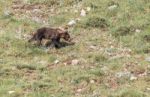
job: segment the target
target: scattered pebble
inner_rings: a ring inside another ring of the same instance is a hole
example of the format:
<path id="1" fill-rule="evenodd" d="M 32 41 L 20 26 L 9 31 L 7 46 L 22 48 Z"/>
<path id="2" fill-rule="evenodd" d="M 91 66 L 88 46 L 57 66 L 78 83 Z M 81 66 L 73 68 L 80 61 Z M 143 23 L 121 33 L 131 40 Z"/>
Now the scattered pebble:
<path id="1" fill-rule="evenodd" d="M 23 0 L 24 3 L 27 4 L 29 3 L 29 0 Z"/>
<path id="2" fill-rule="evenodd" d="M 89 7 L 87 7 L 86 10 L 89 11 L 92 9 Z"/>
<path id="3" fill-rule="evenodd" d="M 6 17 L 11 15 L 12 14 L 9 10 L 5 10 L 4 12 L 4 16 L 6 16 Z"/>
<path id="4" fill-rule="evenodd" d="M 106 66 L 102 67 L 101 70 L 105 72 L 106 74 L 109 70 L 110 69 Z"/>
<path id="5" fill-rule="evenodd" d="M 13 65 L 12 70 L 16 70 L 17 69 L 15 65 L 14 67 Z"/>
<path id="6" fill-rule="evenodd" d="M 96 82 L 94 80 L 90 80 L 91 85 L 92 84 Z"/>
<path id="7" fill-rule="evenodd" d="M 81 89 L 77 89 L 77 92 L 81 92 L 83 90 Z"/>
<path id="8" fill-rule="evenodd" d="M 142 31 L 140 29 L 136 29 L 135 32 L 140 33 Z"/>
<path id="9" fill-rule="evenodd" d="M 123 71 L 125 72 L 118 72 L 115 76 L 119 78 L 124 77 L 130 77 L 131 75 L 131 73 L 127 71 Z"/>
<path id="10" fill-rule="evenodd" d="M 82 8 L 80 15 L 80 16 L 84 16 L 82 17 L 86 16 L 86 11 L 83 9 Z"/>
<path id="11" fill-rule="evenodd" d="M 119 6 L 116 5 L 112 5 L 108 7 L 109 10 L 113 10 Z"/>
<path id="12" fill-rule="evenodd" d="M 52 8 L 49 10 L 52 12 L 56 11 Z"/>
<path id="13" fill-rule="evenodd" d="M 69 24 L 67 25 L 72 26 L 76 24 L 76 21 L 74 20 L 72 20 L 67 23 Z"/>
<path id="14" fill-rule="evenodd" d="M 32 17 L 32 20 L 38 23 L 42 23 L 41 19 L 37 17 Z"/>
<path id="15" fill-rule="evenodd" d="M 48 48 L 44 50 L 46 51 L 44 52 L 48 53 L 50 50 L 50 48 Z"/>
<path id="16" fill-rule="evenodd" d="M 37 63 L 43 64 L 47 64 L 47 61 L 42 61 L 44 60 L 40 61 Z"/>
<path id="17" fill-rule="evenodd" d="M 9 94 L 11 94 L 15 92 L 16 91 L 8 91 Z"/>
<path id="18" fill-rule="evenodd" d="M 80 21 L 81 19 L 80 18 L 76 18 L 76 21 Z"/>
<path id="19" fill-rule="evenodd" d="M 148 91 L 150 91 L 150 88 L 147 88 Z"/>
<path id="20" fill-rule="evenodd" d="M 130 78 L 131 81 L 136 80 L 137 80 L 137 77 L 136 77 L 132 75 Z"/>
<path id="21" fill-rule="evenodd" d="M 91 44 L 90 49 L 96 49 L 96 46 L 92 45 Z"/>
<path id="22" fill-rule="evenodd" d="M 74 10 L 75 13 L 78 13 L 78 10 Z"/>
<path id="23" fill-rule="evenodd" d="M 54 63 L 57 64 L 59 63 L 59 60 L 55 60 Z"/>
<path id="24" fill-rule="evenodd" d="M 143 77 L 147 75 L 147 72 L 144 72 L 138 75 L 139 77 Z"/>
<path id="25" fill-rule="evenodd" d="M 23 39 L 29 39 L 33 36 L 26 34 L 24 34 L 23 37 Z"/>
<path id="26" fill-rule="evenodd" d="M 150 62 L 150 57 L 147 57 L 145 60 L 149 62 Z"/>
<path id="27" fill-rule="evenodd" d="M 68 9 L 65 9 L 65 12 L 68 12 Z"/>
<path id="28" fill-rule="evenodd" d="M 79 64 L 79 60 L 75 59 L 73 60 L 72 60 L 71 64 L 74 65 L 75 65 Z"/>

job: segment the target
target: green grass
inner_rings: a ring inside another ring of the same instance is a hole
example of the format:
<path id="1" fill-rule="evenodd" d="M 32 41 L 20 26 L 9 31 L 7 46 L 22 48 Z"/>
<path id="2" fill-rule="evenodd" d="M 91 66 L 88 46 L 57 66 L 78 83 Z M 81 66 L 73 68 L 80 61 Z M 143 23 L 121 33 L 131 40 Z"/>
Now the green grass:
<path id="1" fill-rule="evenodd" d="M 0 1 L 0 97 L 149 97 L 150 93 L 148 88 L 150 88 L 149 69 L 149 62 L 145 61 L 145 58 L 149 57 L 150 53 L 150 4 L 149 0 L 78 0 L 21 0 L 24 2 L 14 3 L 11 1 Z M 70 35 L 73 37 L 76 44 L 59 49 L 49 49 L 43 46 L 39 47 L 35 45 L 28 43 L 28 35 L 36 30 L 37 28 L 45 26 L 59 26 L 66 25 L 70 20 L 80 18 L 81 20 L 74 26 L 69 28 Z M 127 71 L 137 77 L 137 80 L 130 80 L 130 77 L 116 77 L 116 73 Z M 85 17 L 81 17 L 80 14 L 81 9 L 85 9 L 88 7 L 92 8 Z M 25 5 L 26 7 L 17 10 L 13 9 L 14 5 L 21 6 Z M 75 59 L 80 60 L 78 64 L 74 65 L 70 62 Z M 109 6 L 117 5 L 116 8 L 109 10 Z M 55 60 L 60 60 L 56 65 Z M 42 6 L 39 10 L 37 6 Z M 14 93 L 9 93 L 9 91 L 14 91 Z M 34 20 L 36 19 L 41 21 L 39 22 Z M 78 9 L 77 13 L 73 12 Z M 145 73 L 148 75 L 141 75 Z M 29 11 L 26 14 L 25 11 Z M 33 9 L 35 12 L 32 13 Z"/>

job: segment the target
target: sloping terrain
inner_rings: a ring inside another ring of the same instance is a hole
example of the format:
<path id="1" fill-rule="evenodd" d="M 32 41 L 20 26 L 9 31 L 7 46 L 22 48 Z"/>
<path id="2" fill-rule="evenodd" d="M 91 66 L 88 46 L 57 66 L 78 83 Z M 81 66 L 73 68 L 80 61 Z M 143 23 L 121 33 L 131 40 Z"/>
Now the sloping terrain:
<path id="1" fill-rule="evenodd" d="M 150 95 L 150 0 L 13 0 L 7 1 L 1 0 L 0 3 L 0 97 L 149 97 Z M 30 33 L 34 32 L 37 28 L 45 26 L 54 27 L 63 26 L 71 22 L 69 21 L 75 21 L 69 29 L 70 34 L 76 43 L 71 46 L 67 46 L 60 49 L 46 48 L 44 45 L 40 47 L 27 42 L 30 37 Z"/>

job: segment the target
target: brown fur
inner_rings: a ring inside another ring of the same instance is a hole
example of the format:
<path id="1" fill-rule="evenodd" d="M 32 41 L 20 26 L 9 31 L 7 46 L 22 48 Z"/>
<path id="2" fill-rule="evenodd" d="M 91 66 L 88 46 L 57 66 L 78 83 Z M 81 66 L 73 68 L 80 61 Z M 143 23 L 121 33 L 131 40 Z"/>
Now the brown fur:
<path id="1" fill-rule="evenodd" d="M 33 41 L 37 41 L 41 46 L 41 43 L 42 39 L 50 39 L 51 40 L 53 45 L 58 48 L 60 47 L 60 40 L 61 38 L 65 40 L 66 41 L 70 42 L 71 40 L 70 36 L 67 30 L 65 30 L 61 28 L 52 28 L 45 27 L 38 29 L 36 32 L 36 34 L 35 32 L 30 40 L 29 38 L 29 42 Z"/>

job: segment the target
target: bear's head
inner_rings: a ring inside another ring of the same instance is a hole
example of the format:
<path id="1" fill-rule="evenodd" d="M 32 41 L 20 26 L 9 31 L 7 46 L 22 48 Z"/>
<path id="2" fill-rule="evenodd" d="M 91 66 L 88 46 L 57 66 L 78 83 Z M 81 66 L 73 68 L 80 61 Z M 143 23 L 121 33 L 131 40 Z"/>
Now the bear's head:
<path id="1" fill-rule="evenodd" d="M 31 33 L 30 34 L 30 40 L 29 38 L 28 42 L 31 42 L 37 39 L 35 39 L 35 34 L 37 33 L 33 32 Z"/>
<path id="2" fill-rule="evenodd" d="M 60 28 L 56 31 L 58 31 L 60 38 L 64 39 L 66 41 L 70 42 L 72 40 L 70 36 L 68 31 Z"/>

